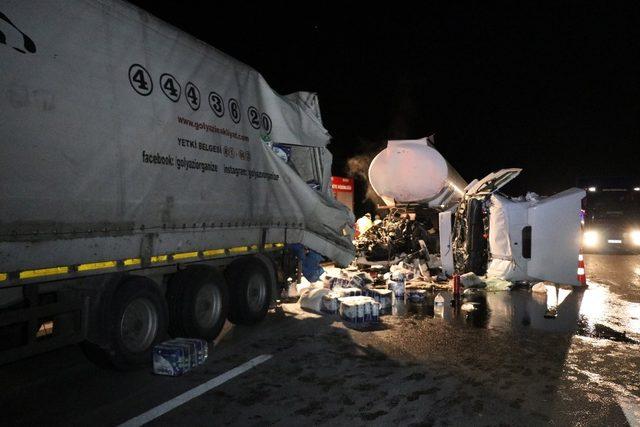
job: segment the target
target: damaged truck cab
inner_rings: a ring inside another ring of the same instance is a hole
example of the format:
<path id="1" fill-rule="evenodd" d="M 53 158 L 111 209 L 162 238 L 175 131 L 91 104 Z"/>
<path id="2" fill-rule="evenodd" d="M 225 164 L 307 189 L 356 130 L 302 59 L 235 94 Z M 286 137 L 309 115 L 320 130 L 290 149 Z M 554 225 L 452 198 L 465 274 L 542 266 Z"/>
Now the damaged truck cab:
<path id="1" fill-rule="evenodd" d="M 519 174 L 520 169 L 505 169 L 492 174 L 469 188 L 457 208 L 453 217 L 453 230 L 449 241 L 451 250 L 443 255 L 443 263 L 450 273 L 471 271 L 479 275 L 485 275 L 511 281 L 547 281 L 568 285 L 580 285 L 577 273 L 581 236 L 581 202 L 585 195 L 583 190 L 576 188 L 569 189 L 544 199 L 530 192 L 525 198 L 511 198 L 497 193 L 500 188 Z M 441 230 L 445 230 L 446 241 L 447 223 L 451 222 L 451 212 L 440 213 Z"/>
<path id="2" fill-rule="evenodd" d="M 510 198 L 499 193 L 500 189 L 520 174 L 521 168 L 503 169 L 467 184 L 434 147 L 432 137 L 416 140 L 390 141 L 387 147 L 374 158 L 369 170 L 369 176 L 372 187 L 388 206 L 423 206 L 439 211 L 439 236 L 442 269 L 447 275 L 469 272 L 497 277 L 512 281 L 546 280 L 565 285 L 579 285 L 577 270 L 581 240 L 581 202 L 585 195 L 584 189 L 572 188 L 544 199 L 531 193 L 525 198 Z"/>

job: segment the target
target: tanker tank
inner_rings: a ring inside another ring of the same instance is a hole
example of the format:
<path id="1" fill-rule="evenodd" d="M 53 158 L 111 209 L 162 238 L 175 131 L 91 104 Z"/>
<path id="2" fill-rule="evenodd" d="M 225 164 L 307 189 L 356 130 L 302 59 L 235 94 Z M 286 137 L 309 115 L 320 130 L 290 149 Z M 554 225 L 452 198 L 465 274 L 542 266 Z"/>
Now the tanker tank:
<path id="1" fill-rule="evenodd" d="M 427 205 L 432 208 L 445 209 L 458 202 L 464 193 L 467 183 L 434 147 L 430 145 L 427 138 L 413 140 L 396 140 L 388 141 L 387 148 L 380 152 L 371 162 L 368 173 L 370 183 L 375 192 L 382 198 L 386 205 L 391 206 L 409 204 L 418 204 Z"/>

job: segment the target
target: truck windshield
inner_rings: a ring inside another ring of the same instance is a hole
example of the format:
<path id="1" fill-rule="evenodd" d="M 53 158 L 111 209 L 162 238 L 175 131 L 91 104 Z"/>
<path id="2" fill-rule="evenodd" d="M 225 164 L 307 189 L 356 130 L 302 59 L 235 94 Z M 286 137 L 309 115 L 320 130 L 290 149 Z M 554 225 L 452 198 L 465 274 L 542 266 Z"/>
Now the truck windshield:
<path id="1" fill-rule="evenodd" d="M 602 190 L 594 193 L 590 192 L 587 196 L 587 208 L 588 216 L 594 220 L 609 220 L 619 218 L 626 218 L 640 216 L 640 192 L 628 190 Z"/>

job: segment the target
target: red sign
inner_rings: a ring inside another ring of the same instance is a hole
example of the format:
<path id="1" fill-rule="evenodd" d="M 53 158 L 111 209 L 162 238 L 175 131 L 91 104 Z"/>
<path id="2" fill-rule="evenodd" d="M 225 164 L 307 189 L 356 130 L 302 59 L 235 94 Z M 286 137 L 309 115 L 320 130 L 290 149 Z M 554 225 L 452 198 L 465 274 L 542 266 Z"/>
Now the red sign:
<path id="1" fill-rule="evenodd" d="M 353 178 L 348 178 L 332 176 L 331 178 L 332 184 L 332 190 L 335 192 L 353 192 L 353 188 L 354 184 Z"/>
<path id="2" fill-rule="evenodd" d="M 332 176 L 331 178 L 332 186 L 332 190 L 335 198 L 344 204 L 352 210 L 353 210 L 353 204 L 354 182 L 353 178 L 340 177 Z"/>

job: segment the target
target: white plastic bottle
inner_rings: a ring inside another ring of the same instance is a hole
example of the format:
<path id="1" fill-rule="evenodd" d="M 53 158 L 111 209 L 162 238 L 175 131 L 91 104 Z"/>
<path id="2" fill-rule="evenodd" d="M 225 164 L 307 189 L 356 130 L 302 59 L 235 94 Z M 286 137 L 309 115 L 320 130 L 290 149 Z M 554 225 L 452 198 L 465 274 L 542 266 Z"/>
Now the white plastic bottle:
<path id="1" fill-rule="evenodd" d="M 442 293 L 438 293 L 434 299 L 434 317 L 444 317 L 444 297 L 440 294 Z"/>

